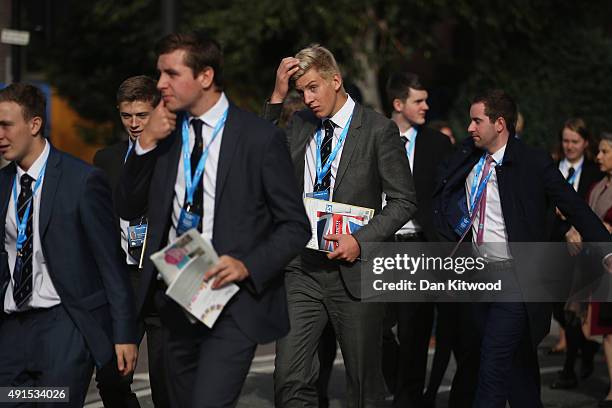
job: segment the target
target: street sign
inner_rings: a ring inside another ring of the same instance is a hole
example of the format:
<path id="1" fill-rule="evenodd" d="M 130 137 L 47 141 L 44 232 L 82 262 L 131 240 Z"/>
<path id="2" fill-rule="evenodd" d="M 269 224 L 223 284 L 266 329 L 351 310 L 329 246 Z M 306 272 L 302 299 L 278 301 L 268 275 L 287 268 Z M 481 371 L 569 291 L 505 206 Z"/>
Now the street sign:
<path id="1" fill-rule="evenodd" d="M 2 29 L 0 37 L 0 42 L 5 44 L 14 45 L 25 46 L 29 44 L 30 37 L 30 33 L 27 31 L 8 29 Z"/>

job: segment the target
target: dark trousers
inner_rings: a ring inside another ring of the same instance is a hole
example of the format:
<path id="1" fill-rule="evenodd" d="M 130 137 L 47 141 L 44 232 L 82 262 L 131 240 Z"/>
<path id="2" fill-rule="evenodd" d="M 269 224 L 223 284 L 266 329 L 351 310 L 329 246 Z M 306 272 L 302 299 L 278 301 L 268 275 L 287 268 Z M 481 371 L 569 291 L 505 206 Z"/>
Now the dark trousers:
<path id="1" fill-rule="evenodd" d="M 474 408 L 505 408 L 507 402 L 513 407 L 542 407 L 540 396 L 540 383 L 539 370 L 536 351 L 530 341 L 527 312 L 524 303 L 500 303 L 473 304 L 474 316 L 483 334 L 480 355 L 480 366 L 478 376 L 478 382 L 474 404 Z"/>
<path id="2" fill-rule="evenodd" d="M 159 289 L 154 293 L 153 305 L 147 317 L 144 318 L 144 328 L 147 338 L 147 353 L 152 402 L 156 408 L 162 408 L 171 407 L 165 377 L 166 376 L 164 350 L 165 341 L 160 318 L 158 312 L 158 305 L 163 305 L 163 290 Z M 97 369 L 95 378 L 101 399 L 105 408 L 139 408 L 140 404 L 136 395 L 131 388 L 133 381 L 133 374 L 122 378 L 117 369 L 117 362 L 114 360 L 102 368 Z M 140 282 L 140 272 L 135 264 L 128 266 L 130 273 L 130 278 L 133 288 L 137 288 Z"/>
<path id="3" fill-rule="evenodd" d="M 277 343 L 274 379 L 276 407 L 318 407 L 318 398 L 316 384 L 319 368 L 317 353 L 321 336 L 327 323 L 331 321 L 343 355 L 347 382 L 347 407 L 354 408 L 384 406 L 384 386 L 382 382 L 381 363 L 382 321 L 385 305 L 378 303 L 365 303 L 351 297 L 344 286 L 339 270 L 335 267 L 320 267 L 309 264 L 301 264 L 300 267 L 289 266 L 285 279 L 291 327 L 289 334 Z"/>
<path id="4" fill-rule="evenodd" d="M 385 378 L 390 378 L 387 384 L 394 395 L 394 407 L 423 407 L 423 397 L 427 366 L 428 351 L 433 322 L 433 303 L 418 303 L 387 303 L 387 314 L 397 318 L 397 336 L 399 343 L 396 347 L 392 342 L 392 334 L 393 318 L 385 317 L 384 339 L 386 339 L 384 344 L 386 348 L 383 352 L 383 361 L 387 365 Z M 394 379 L 393 370 L 397 371 Z"/>
<path id="5" fill-rule="evenodd" d="M 173 301 L 168 298 L 160 313 L 166 342 L 165 365 L 167 374 L 166 379 L 172 408 L 224 408 L 235 407 L 255 353 L 256 343 L 249 339 L 238 327 L 228 310 L 224 310 L 212 330 L 200 323 L 190 324 L 184 311 Z"/>
<path id="6" fill-rule="evenodd" d="M 459 321 L 458 305 L 454 303 L 439 302 L 435 305 L 437 313 L 436 316 L 436 340 L 435 351 L 429 381 L 427 386 L 427 390 L 424 395 L 424 399 L 430 404 L 434 403 L 440 386 L 449 363 L 452 351 L 456 354 L 456 347 L 457 341 L 461 328 Z"/>
<path id="7" fill-rule="evenodd" d="M 6 318 L 0 318 L 0 386 L 47 387 L 69 387 L 69 403 L 59 404 L 28 403 L 16 405 L 7 404 L 6 406 L 23 407 L 82 407 L 86 396 L 94 365 L 93 359 L 80 332 L 71 319 L 63 306 L 59 305 L 49 309 L 37 309 L 20 313 L 9 314 Z"/>

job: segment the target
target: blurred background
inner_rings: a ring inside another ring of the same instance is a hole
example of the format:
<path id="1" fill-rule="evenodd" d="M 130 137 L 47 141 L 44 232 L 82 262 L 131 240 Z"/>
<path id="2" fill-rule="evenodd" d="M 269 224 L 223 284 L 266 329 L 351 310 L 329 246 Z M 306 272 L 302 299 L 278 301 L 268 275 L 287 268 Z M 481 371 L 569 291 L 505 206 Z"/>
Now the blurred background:
<path id="1" fill-rule="evenodd" d="M 470 97 L 478 90 L 492 86 L 503 87 L 515 97 L 525 121 L 521 135 L 527 142 L 554 150 L 563 122 L 569 117 L 584 117 L 593 135 L 612 128 L 612 2 L 605 0 L 582 1 L 556 0 L 325 0 L 298 1 L 292 0 L 87 0 L 0 0 L 0 82 L 25 81 L 40 85 L 49 96 L 49 135 L 55 146 L 89 161 L 97 149 L 122 137 L 115 104 L 115 90 L 126 77 L 139 74 L 156 76 L 153 44 L 161 35 L 174 31 L 202 30 L 221 41 L 225 51 L 226 92 L 233 101 L 244 108 L 258 112 L 273 89 L 276 69 L 280 59 L 315 41 L 332 49 L 344 71 L 345 80 L 359 87 L 364 103 L 382 112 L 389 113 L 383 88 L 390 72 L 404 68 L 419 74 L 429 89 L 429 123 L 438 120 L 448 121 L 457 139 L 465 138 Z"/>

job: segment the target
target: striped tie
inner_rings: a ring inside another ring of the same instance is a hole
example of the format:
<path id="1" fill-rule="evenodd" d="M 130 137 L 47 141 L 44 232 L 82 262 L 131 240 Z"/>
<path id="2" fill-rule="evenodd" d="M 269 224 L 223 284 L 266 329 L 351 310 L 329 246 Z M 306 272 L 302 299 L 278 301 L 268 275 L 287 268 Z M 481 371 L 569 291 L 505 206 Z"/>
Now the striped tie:
<path id="1" fill-rule="evenodd" d="M 34 204 L 32 198 L 32 191 L 31 187 L 34 179 L 25 173 L 20 180 L 21 190 L 18 199 L 18 213 L 20 221 L 24 216 L 28 203 L 32 202 L 25 230 L 26 239 L 20 251 L 17 253 L 16 262 L 13 274 L 14 284 L 13 297 L 18 309 L 21 309 L 26 302 L 32 297 L 32 285 L 33 281 L 32 274 L 33 268 L 32 264 L 33 244 L 33 227 L 32 222 L 34 214 Z"/>

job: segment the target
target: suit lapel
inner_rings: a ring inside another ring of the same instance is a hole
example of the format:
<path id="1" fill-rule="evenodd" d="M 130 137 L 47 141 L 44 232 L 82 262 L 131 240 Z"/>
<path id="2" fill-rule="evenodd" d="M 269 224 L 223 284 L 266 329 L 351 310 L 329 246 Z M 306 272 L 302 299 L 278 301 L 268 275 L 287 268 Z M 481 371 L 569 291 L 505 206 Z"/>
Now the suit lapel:
<path id="1" fill-rule="evenodd" d="M 41 194 L 40 212 L 39 219 L 39 233 L 41 238 L 43 237 L 48 226 L 53 206 L 54 200 L 61 176 L 61 157 L 58 151 L 51 145 L 43 182 Z"/>
<path id="2" fill-rule="evenodd" d="M 215 193 L 215 208 L 218 207 L 219 200 L 229 173 L 234 155 L 240 138 L 240 121 L 237 117 L 239 113 L 234 105 L 230 103 L 228 115 L 223 131 L 222 136 L 218 162 L 217 169 Z"/>
<path id="3" fill-rule="evenodd" d="M 1 172 L 0 183 L 0 215 L 1 213 L 0 222 L 0 253 L 4 248 L 5 226 L 8 207 L 10 200 L 10 196 L 16 171 L 16 167 L 14 163 L 10 163 L 8 167 Z"/>
<path id="4" fill-rule="evenodd" d="M 353 117 L 343 147 L 339 165 L 334 184 L 334 190 L 337 190 L 348 167 L 355 148 L 358 144 L 361 133 L 360 129 L 362 124 L 363 109 L 360 105 L 356 103 L 353 113 Z"/>
<path id="5" fill-rule="evenodd" d="M 295 168 L 296 178 L 300 187 L 300 191 L 304 192 L 304 172 L 306 156 L 306 149 L 317 127 L 317 123 L 310 121 L 305 121 L 300 131 L 294 147 L 291 152 L 292 158 Z"/>

